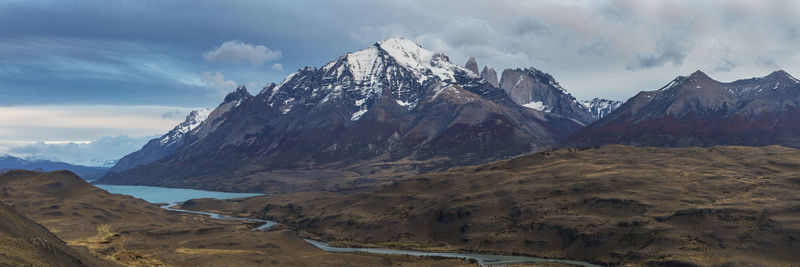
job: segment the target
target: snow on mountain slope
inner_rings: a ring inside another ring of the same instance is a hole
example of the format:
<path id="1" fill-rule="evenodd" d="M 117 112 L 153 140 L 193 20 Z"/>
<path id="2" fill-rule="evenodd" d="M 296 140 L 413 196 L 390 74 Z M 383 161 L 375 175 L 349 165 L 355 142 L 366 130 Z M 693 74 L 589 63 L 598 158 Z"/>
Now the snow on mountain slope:
<path id="1" fill-rule="evenodd" d="M 179 141 L 187 133 L 194 129 L 207 119 L 209 114 L 211 113 L 211 109 L 207 108 L 192 111 L 187 115 L 186 119 L 160 138 L 159 139 L 160 145 L 164 146 L 168 146 L 173 144 Z"/>
<path id="2" fill-rule="evenodd" d="M 606 116 L 621 106 L 624 103 L 621 101 L 612 100 L 597 98 L 590 100 L 583 100 L 579 102 L 588 109 L 594 116 L 598 118 L 602 118 Z"/>
<path id="3" fill-rule="evenodd" d="M 405 38 L 396 37 L 384 40 L 364 49 L 346 54 L 326 64 L 321 69 L 307 67 L 297 71 L 276 86 L 265 89 L 268 96 L 264 101 L 272 107 L 280 107 L 283 114 L 289 113 L 296 104 L 319 104 L 331 101 L 342 101 L 351 102 L 355 108 L 351 111 L 351 117 L 354 121 L 382 96 L 387 93 L 399 104 L 409 110 L 419 105 L 425 95 L 422 88 L 436 83 L 440 89 L 449 84 L 456 84 L 459 75 L 478 79 L 478 75 L 449 61 L 445 55 L 427 50 Z M 322 75 L 320 87 L 310 83 L 309 76 Z M 439 95 L 435 91 L 433 96 Z"/>
<path id="4" fill-rule="evenodd" d="M 173 154 L 176 150 L 196 140 L 203 138 L 218 127 L 224 120 L 223 116 L 235 108 L 239 106 L 246 100 L 252 97 L 244 86 L 240 86 L 234 91 L 227 95 L 224 100 L 216 109 L 212 110 L 207 108 L 192 111 L 187 115 L 186 119 L 161 137 L 151 140 L 140 149 L 125 156 L 116 163 L 109 171 L 112 172 L 120 172 L 134 167 L 139 165 L 146 164 Z"/>
<path id="5" fill-rule="evenodd" d="M 544 104 L 543 102 L 539 101 L 533 101 L 522 105 L 524 106 L 533 109 L 545 112 L 550 112 L 552 108 Z"/>

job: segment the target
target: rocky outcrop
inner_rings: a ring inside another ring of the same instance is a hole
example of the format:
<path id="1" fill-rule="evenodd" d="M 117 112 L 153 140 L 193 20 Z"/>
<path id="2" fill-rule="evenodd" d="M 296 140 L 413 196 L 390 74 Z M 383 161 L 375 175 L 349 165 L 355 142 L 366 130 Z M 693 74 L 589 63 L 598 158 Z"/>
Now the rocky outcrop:
<path id="1" fill-rule="evenodd" d="M 486 66 L 484 66 L 484 67 L 480 74 L 483 79 L 490 84 L 496 87 L 499 87 L 498 77 L 496 71 L 492 68 L 490 68 Z"/>
<path id="2" fill-rule="evenodd" d="M 591 112 L 574 97 L 558 84 L 552 76 L 548 74 L 533 68 L 525 69 L 507 69 L 503 71 L 501 79 L 498 86 L 505 91 L 514 102 L 520 105 L 545 112 L 551 113 L 576 120 L 584 124 L 589 124 L 593 122 L 597 119 Z"/>
<path id="3" fill-rule="evenodd" d="M 467 62 L 466 61 L 465 68 L 471 71 L 476 74 L 480 73 L 479 72 L 478 64 L 477 63 L 475 58 L 471 56 Z"/>

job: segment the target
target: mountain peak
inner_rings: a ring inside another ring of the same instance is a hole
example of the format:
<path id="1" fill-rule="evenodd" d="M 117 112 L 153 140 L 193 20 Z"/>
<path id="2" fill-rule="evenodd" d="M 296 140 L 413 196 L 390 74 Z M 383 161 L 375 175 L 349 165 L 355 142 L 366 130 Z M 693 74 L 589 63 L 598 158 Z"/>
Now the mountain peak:
<path id="1" fill-rule="evenodd" d="M 380 46 L 383 45 L 393 45 L 397 46 L 414 47 L 422 48 L 421 46 L 410 40 L 404 37 L 398 36 L 393 36 L 395 37 L 390 37 L 381 41 L 377 42 L 376 44 Z"/>
<path id="2" fill-rule="evenodd" d="M 565 91 L 564 89 L 559 86 L 557 86 L 558 84 L 555 80 L 553 76 L 548 73 L 546 73 L 537 69 L 533 67 L 529 67 L 522 70 L 526 73 L 527 73 L 541 82 L 541 83 L 548 84 L 555 86 L 559 89 L 563 91 Z"/>
<path id="3" fill-rule="evenodd" d="M 476 60 L 474 57 L 470 57 L 467 62 L 466 61 L 465 67 L 474 73 L 477 74 L 479 73 L 478 65 Z"/>
<path id="4" fill-rule="evenodd" d="M 377 82 L 381 75 L 385 74 L 388 66 L 395 63 L 400 67 L 409 71 L 422 83 L 433 76 L 437 77 L 442 81 L 454 81 L 454 70 L 461 67 L 451 63 L 446 56 L 426 49 L 412 41 L 401 37 L 392 37 L 374 44 L 374 45 L 358 51 L 348 53 L 324 66 L 323 70 L 332 71 L 338 80 L 342 70 L 347 69 L 352 76 L 353 80 L 366 84 Z"/>
<path id="5" fill-rule="evenodd" d="M 189 113 L 186 117 L 184 121 L 179 124 L 166 134 L 159 138 L 159 143 L 163 146 L 169 146 L 181 141 L 182 138 L 189 132 L 194 129 L 207 119 L 211 112 L 211 110 L 207 108 L 204 109 L 194 110 Z"/>
<path id="6" fill-rule="evenodd" d="M 387 53 L 401 64 L 406 63 L 417 63 L 410 65 L 419 66 L 417 65 L 428 63 L 434 53 L 431 51 L 425 49 L 421 46 L 410 40 L 400 37 L 393 37 L 376 43 L 375 47 L 379 48 Z"/>
<path id="7" fill-rule="evenodd" d="M 407 109 L 412 109 L 426 97 L 426 88 L 441 89 L 444 85 L 458 82 L 456 77 L 467 76 L 473 79 L 479 78 L 478 73 L 473 73 L 458 65 L 451 62 L 446 55 L 428 50 L 410 40 L 400 37 L 392 37 L 360 50 L 347 53 L 317 69 L 303 69 L 289 75 L 279 85 L 266 87 L 258 95 L 263 95 L 269 106 L 276 108 L 283 114 L 287 114 L 296 104 L 313 105 L 324 103 L 337 103 L 336 99 L 344 99 L 348 102 L 352 102 L 356 108 L 355 114 L 363 114 L 383 96 L 395 98 L 399 104 Z M 318 78 L 319 84 L 309 85 L 309 81 Z"/>
<path id="8" fill-rule="evenodd" d="M 496 71 L 492 68 L 487 67 L 489 66 L 484 66 L 484 67 L 481 73 L 480 72 L 481 78 L 482 78 L 495 87 L 499 87 L 498 77 Z"/>
<path id="9" fill-rule="evenodd" d="M 669 83 L 663 87 L 659 89 L 659 91 L 664 90 L 668 90 L 679 86 L 687 83 L 700 82 L 718 82 L 711 78 L 706 74 L 699 70 L 697 70 L 688 76 L 679 76 L 674 79 Z M 696 87 L 699 88 L 701 87 Z"/>
<path id="10" fill-rule="evenodd" d="M 777 70 L 764 77 L 764 78 L 769 79 L 781 79 L 790 81 L 796 83 L 800 83 L 800 80 L 799 80 L 795 78 L 784 70 Z"/>
<path id="11" fill-rule="evenodd" d="M 227 103 L 235 101 L 241 101 L 248 98 L 253 96 L 247 91 L 247 88 L 243 85 L 239 85 L 236 89 L 236 90 L 232 92 L 225 96 L 224 103 Z"/>
<path id="12" fill-rule="evenodd" d="M 400 37 L 393 37 L 377 43 L 376 42 L 375 47 L 379 48 L 388 54 L 401 64 L 416 69 L 424 68 L 425 65 L 429 65 L 434 54 L 432 51 L 424 49 L 423 47 L 410 40 Z M 370 50 L 370 48 L 365 49 L 360 51 Z"/>
<path id="13" fill-rule="evenodd" d="M 704 79 L 711 79 L 709 76 L 700 70 L 696 70 L 696 71 L 692 73 L 689 77 L 691 78 Z"/>

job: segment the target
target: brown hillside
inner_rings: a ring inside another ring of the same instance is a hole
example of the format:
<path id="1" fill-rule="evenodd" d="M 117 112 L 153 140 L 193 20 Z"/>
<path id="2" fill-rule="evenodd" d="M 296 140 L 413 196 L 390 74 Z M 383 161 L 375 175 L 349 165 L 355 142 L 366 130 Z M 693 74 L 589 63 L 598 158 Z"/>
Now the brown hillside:
<path id="1" fill-rule="evenodd" d="M 209 219 L 205 216 L 184 214 L 164 210 L 142 200 L 123 195 L 110 194 L 87 183 L 70 172 L 64 171 L 44 173 L 27 171 L 12 171 L 0 176 L 0 200 L 13 206 L 30 218 L 44 226 L 71 245 L 88 248 L 92 254 L 127 266 L 319 266 L 337 264 L 352 266 L 396 266 L 400 265 L 439 266 L 453 266 L 466 265 L 464 261 L 455 259 L 439 260 L 412 257 L 334 253 L 327 253 L 303 241 L 295 232 L 277 227 L 268 232 L 252 231 L 253 223 Z M 20 253 L 28 253 L 24 243 L 10 243 L 11 252 L 26 250 Z M 31 262 L 36 266 L 51 266 L 45 257 L 42 262 Z M 71 266 L 68 255 L 57 259 Z M 0 221 L 0 233 L 6 230 L 5 221 Z M 11 258 L 10 265 L 20 263 Z M 0 243 L 0 248 L 4 247 L 6 243 Z M 0 253 L 11 253 L 3 249 Z M 0 234 L 0 241 L 6 237 Z M 4 263 L 0 258 L 0 266 Z"/>
<path id="2" fill-rule="evenodd" d="M 90 256 L 87 252 L 75 250 L 39 224 L 16 213 L 7 205 L 0 202 L 0 266 L 107 266 L 112 264 Z"/>
<path id="3" fill-rule="evenodd" d="M 365 243 L 383 246 L 401 246 L 432 250 L 463 250 L 573 259 L 606 264 L 664 264 L 691 263 L 701 265 L 742 264 L 791 265 L 800 261 L 800 196 L 800 150 L 781 147 L 641 148 L 626 146 L 608 146 L 589 150 L 559 150 L 535 154 L 484 165 L 425 175 L 392 184 L 370 192 L 350 195 L 305 193 L 228 201 L 193 201 L 186 204 L 186 208 L 226 210 L 235 214 L 247 214 L 275 220 L 321 236 L 332 241 Z"/>

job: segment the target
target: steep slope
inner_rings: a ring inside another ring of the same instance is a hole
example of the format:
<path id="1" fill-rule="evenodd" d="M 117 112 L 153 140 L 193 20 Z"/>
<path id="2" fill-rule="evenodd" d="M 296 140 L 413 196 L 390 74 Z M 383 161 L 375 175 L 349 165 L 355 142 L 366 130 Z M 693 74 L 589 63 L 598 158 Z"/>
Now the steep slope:
<path id="1" fill-rule="evenodd" d="M 390 38 L 365 49 L 347 54 L 319 68 L 306 67 L 290 75 L 280 84 L 270 84 L 254 97 L 247 99 L 224 116 L 224 121 L 206 136 L 176 151 L 174 155 L 122 173 L 106 176 L 101 183 L 144 184 L 195 186 L 191 180 L 217 180 L 221 183 L 233 176 L 240 177 L 259 172 L 285 169 L 324 170 L 344 170 L 363 175 L 388 170 L 397 166 L 412 171 L 423 171 L 490 161 L 530 152 L 554 143 L 578 128 L 579 124 L 569 119 L 518 106 L 501 90 L 489 84 L 476 73 L 450 62 L 445 55 L 429 51 L 406 39 Z M 197 129 L 203 129 L 207 123 L 202 123 Z"/>
<path id="2" fill-rule="evenodd" d="M 100 178 L 110 169 L 101 167 L 92 167 L 70 164 L 62 162 L 57 162 L 46 160 L 34 160 L 24 159 L 12 156 L 6 155 L 4 156 L 0 156 L 0 170 L 11 170 L 15 169 L 36 170 L 48 171 L 61 170 L 68 170 L 77 174 L 82 178 L 90 180 Z"/>
<path id="3" fill-rule="evenodd" d="M 621 106 L 624 102 L 620 101 L 612 100 L 598 98 L 594 98 L 591 100 L 584 100 L 579 102 L 587 108 L 594 117 L 600 119 L 605 117 L 615 110 Z"/>
<path id="4" fill-rule="evenodd" d="M 209 109 L 201 109 L 190 112 L 186 119 L 161 137 L 151 140 L 140 149 L 123 157 L 108 171 L 113 172 L 121 172 L 139 165 L 143 165 L 174 154 L 176 150 L 197 140 L 203 137 L 213 130 L 224 121 L 223 115 L 240 104 L 246 99 L 252 97 L 247 91 L 246 87 L 240 86 L 233 92 L 226 96 L 222 104 L 212 111 Z M 209 122 L 200 127 L 201 124 L 208 120 Z"/>
<path id="5" fill-rule="evenodd" d="M 482 70 L 480 74 L 483 79 L 484 79 L 490 84 L 495 87 L 499 87 L 498 77 L 496 71 L 492 68 L 490 68 L 486 66 L 485 65 L 483 70 Z"/>
<path id="6" fill-rule="evenodd" d="M 505 91 L 515 103 L 534 109 L 559 115 L 565 117 L 574 119 L 586 125 L 594 122 L 597 118 L 591 113 L 589 109 L 582 104 L 558 84 L 552 76 L 548 74 L 533 68 L 525 69 L 507 69 L 503 71 L 499 84 L 499 87 Z"/>
<path id="7" fill-rule="evenodd" d="M 373 191 L 355 194 L 313 193 L 285 194 L 230 201 L 197 200 L 187 204 L 186 208 L 224 210 L 232 213 L 266 218 L 326 237 L 330 241 L 348 242 L 354 246 L 364 246 L 360 243 L 402 246 L 418 249 L 450 249 L 573 259 L 613 266 L 794 266 L 800 259 L 800 218 L 797 193 L 800 188 L 800 150 L 780 147 L 643 148 L 616 145 L 584 150 L 565 149 L 543 152 L 488 164 L 423 175 L 381 187 Z"/>
<path id="8" fill-rule="evenodd" d="M 754 78 L 725 83 L 714 80 L 698 70 L 689 76 L 680 76 L 658 90 L 639 93 L 609 115 L 592 125 L 572 135 L 564 144 L 572 146 L 594 146 L 606 144 L 626 144 L 646 146 L 700 146 L 723 145 L 750 145 L 754 146 L 777 145 L 800 147 L 800 82 L 784 71 L 777 71 L 760 78 Z"/>
<path id="9" fill-rule="evenodd" d="M 39 224 L 18 214 L 5 204 L 0 201 L 0 265 L 7 266 L 108 266 L 109 264 L 84 252 L 80 252 L 68 245 Z"/>

